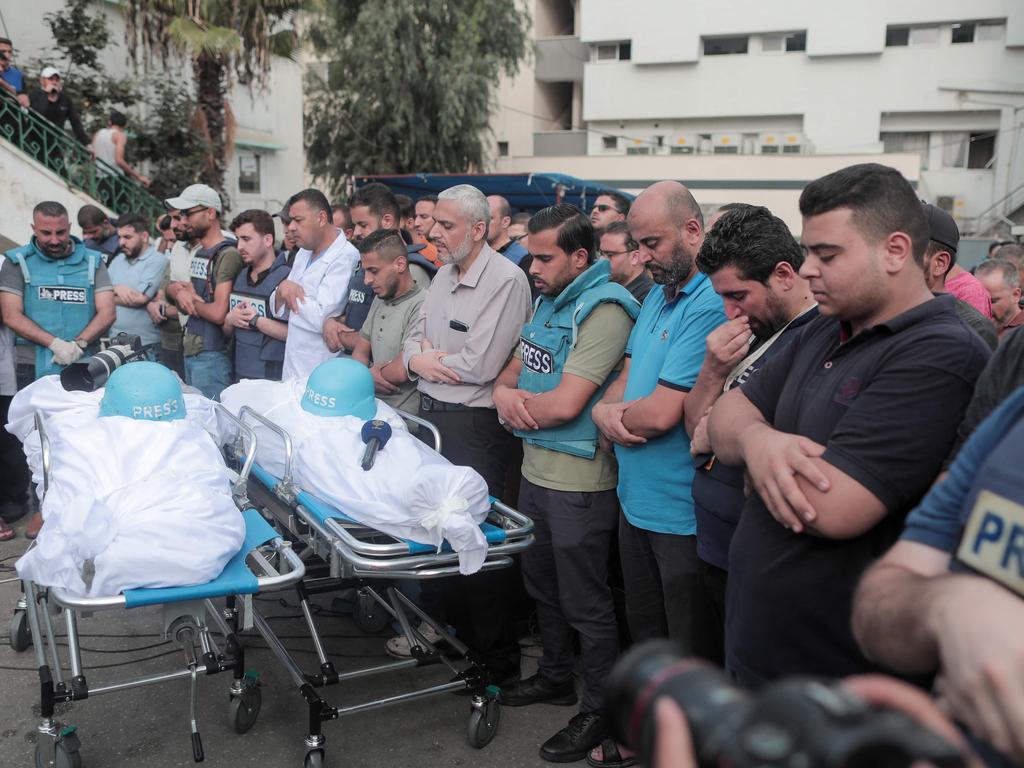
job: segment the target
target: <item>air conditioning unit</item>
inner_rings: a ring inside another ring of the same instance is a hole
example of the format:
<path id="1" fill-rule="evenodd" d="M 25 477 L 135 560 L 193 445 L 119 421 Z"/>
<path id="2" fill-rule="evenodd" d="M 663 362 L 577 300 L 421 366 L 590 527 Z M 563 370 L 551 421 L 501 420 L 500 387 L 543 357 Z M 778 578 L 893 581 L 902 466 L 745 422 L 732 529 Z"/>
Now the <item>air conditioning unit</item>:
<path id="1" fill-rule="evenodd" d="M 786 132 L 781 135 L 781 154 L 802 154 L 805 152 L 806 142 L 804 135 L 799 132 Z"/>
<path id="2" fill-rule="evenodd" d="M 699 134 L 685 133 L 680 133 L 667 138 L 666 143 L 669 148 L 669 154 L 695 154 L 699 151 L 701 140 Z"/>
<path id="3" fill-rule="evenodd" d="M 741 153 L 743 141 L 741 133 L 713 133 L 711 137 L 712 152 L 715 154 L 737 154 Z"/>
<path id="4" fill-rule="evenodd" d="M 782 150 L 783 138 L 782 134 L 778 132 L 765 132 L 758 135 L 757 145 L 759 154 L 781 154 Z"/>

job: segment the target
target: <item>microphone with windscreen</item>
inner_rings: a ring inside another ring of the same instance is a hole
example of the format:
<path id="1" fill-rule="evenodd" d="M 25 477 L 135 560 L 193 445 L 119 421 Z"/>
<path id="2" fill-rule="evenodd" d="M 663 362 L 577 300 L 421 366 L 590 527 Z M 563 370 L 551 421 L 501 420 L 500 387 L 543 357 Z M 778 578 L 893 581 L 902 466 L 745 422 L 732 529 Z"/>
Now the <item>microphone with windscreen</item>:
<path id="1" fill-rule="evenodd" d="M 361 438 L 366 447 L 361 460 L 362 470 L 367 471 L 372 468 L 375 460 L 376 453 L 383 448 L 392 436 L 392 428 L 386 421 L 375 419 L 364 423 L 361 430 Z"/>

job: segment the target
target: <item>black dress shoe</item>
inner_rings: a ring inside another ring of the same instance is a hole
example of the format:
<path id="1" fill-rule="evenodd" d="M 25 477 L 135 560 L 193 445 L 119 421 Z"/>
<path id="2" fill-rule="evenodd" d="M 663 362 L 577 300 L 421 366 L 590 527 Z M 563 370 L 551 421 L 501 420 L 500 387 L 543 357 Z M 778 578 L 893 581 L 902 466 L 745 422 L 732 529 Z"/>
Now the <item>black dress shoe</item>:
<path id="1" fill-rule="evenodd" d="M 584 759 L 592 749 L 600 744 L 606 735 L 603 719 L 599 713 L 580 713 L 573 717 L 567 726 L 548 739 L 540 748 L 540 757 L 548 762 L 563 763 L 574 762 Z"/>
<path id="2" fill-rule="evenodd" d="M 550 683 L 539 672 L 521 681 L 516 685 L 503 689 L 499 695 L 499 701 L 502 705 L 514 707 L 531 705 L 537 703 L 546 703 L 560 705 L 572 705 L 576 703 L 577 698 L 572 680 L 559 684 Z"/>

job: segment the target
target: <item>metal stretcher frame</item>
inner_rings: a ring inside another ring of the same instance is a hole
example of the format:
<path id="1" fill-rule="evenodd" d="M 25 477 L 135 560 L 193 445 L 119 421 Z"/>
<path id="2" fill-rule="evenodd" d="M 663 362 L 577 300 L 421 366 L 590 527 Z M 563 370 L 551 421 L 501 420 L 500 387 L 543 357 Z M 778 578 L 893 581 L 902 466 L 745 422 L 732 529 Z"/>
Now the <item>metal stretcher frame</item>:
<path id="1" fill-rule="evenodd" d="M 243 561 L 253 577 L 244 594 L 217 591 L 216 586 L 201 585 L 191 588 L 133 590 L 111 597 L 80 597 L 61 589 L 41 587 L 24 579 L 24 608 L 32 638 L 40 680 L 42 721 L 37 729 L 36 765 L 75 768 L 81 765 L 80 740 L 73 727 L 65 727 L 54 718 L 55 706 L 59 702 L 77 701 L 103 694 L 186 678 L 190 679 L 190 711 L 193 757 L 199 763 L 204 757 L 196 716 L 196 686 L 199 673 L 208 675 L 230 670 L 234 675 L 229 691 L 229 720 L 235 731 L 243 734 L 254 724 L 261 707 L 261 695 L 256 680 L 246 673 L 243 646 L 238 637 L 240 630 L 251 626 L 251 595 L 291 587 L 305 577 L 305 565 L 286 540 L 278 535 L 249 503 L 246 491 L 252 461 L 245 461 L 233 486 L 233 497 L 246 520 L 248 550 Z M 155 599 L 136 601 L 138 605 L 161 605 L 165 635 L 180 643 L 186 662 L 185 668 L 91 687 L 85 677 L 79 642 L 78 620 L 81 614 L 134 607 L 131 598 L 137 594 Z M 49 488 L 52 467 L 50 445 L 42 417 L 37 413 L 34 421 L 40 438 L 44 497 Z M 66 625 L 70 678 L 66 683 L 63 664 L 57 645 L 52 617 L 62 612 Z M 256 434 L 222 406 L 217 405 L 218 413 L 236 424 L 249 443 L 249 453 L 255 457 Z M 223 652 L 212 635 L 207 616 L 224 640 Z M 226 608 L 218 608 L 211 600 L 215 597 L 226 598 Z M 272 549 L 276 566 L 259 548 Z M 203 653 L 197 657 L 196 639 Z"/>
<path id="2" fill-rule="evenodd" d="M 296 586 L 299 603 L 320 664 L 318 673 L 305 673 L 258 612 L 253 610 L 254 626 L 277 657 L 309 706 L 309 726 L 304 741 L 307 750 L 304 768 L 320 768 L 324 759 L 323 723 L 343 716 L 458 690 L 470 691 L 470 717 L 467 735 L 471 745 L 480 749 L 492 740 L 501 719 L 496 687 L 486 685 L 486 671 L 472 651 L 388 582 L 400 579 L 420 580 L 459 576 L 457 552 L 410 554 L 408 543 L 350 519 L 321 518 L 307 508 L 306 493 L 295 484 L 292 472 L 294 454 L 292 441 L 286 430 L 245 405 L 238 412 L 242 423 L 258 422 L 282 440 L 285 456 L 284 473 L 279 479 L 254 464 L 248 485 L 257 506 L 287 535 L 307 546 L 307 551 L 325 562 L 327 576 L 311 580 L 310 573 Z M 312 615 L 309 594 L 334 591 L 349 587 L 358 588 L 354 622 L 366 631 L 377 632 L 396 620 L 410 643 L 412 658 L 339 673 L 327 656 Z M 455 676 L 450 682 L 345 707 L 335 707 L 319 696 L 316 689 L 360 677 L 401 670 L 436 662 L 446 665 Z M 481 572 L 511 566 L 512 556 L 533 544 L 532 520 L 499 501 L 493 501 L 488 521 L 503 531 L 503 541 L 490 545 Z M 456 653 L 447 653 L 423 637 L 410 620 L 410 615 L 432 627 Z M 400 416 L 427 429 L 433 438 L 435 449 L 440 447 L 441 436 L 433 423 L 401 411 Z M 235 459 L 243 458 L 237 449 Z"/>

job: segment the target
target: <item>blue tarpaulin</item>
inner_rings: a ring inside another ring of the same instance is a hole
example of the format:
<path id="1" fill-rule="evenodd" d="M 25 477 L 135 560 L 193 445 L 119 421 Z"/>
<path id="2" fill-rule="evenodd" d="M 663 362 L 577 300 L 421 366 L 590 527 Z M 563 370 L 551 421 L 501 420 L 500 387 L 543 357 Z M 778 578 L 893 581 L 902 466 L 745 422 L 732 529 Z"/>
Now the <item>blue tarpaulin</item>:
<path id="1" fill-rule="evenodd" d="M 469 184 L 478 188 L 486 195 L 501 195 L 509 201 L 513 213 L 521 211 L 534 212 L 542 208 L 561 202 L 573 204 L 588 213 L 598 196 L 612 192 L 624 195 L 628 200 L 634 197 L 616 188 L 562 174 L 545 173 L 523 174 L 457 174 L 423 173 L 416 174 L 361 176 L 356 178 L 356 186 L 360 187 L 372 182 L 381 182 L 390 188 L 394 193 L 407 195 L 415 200 L 426 194 L 437 194 L 443 190 L 459 184 Z"/>

